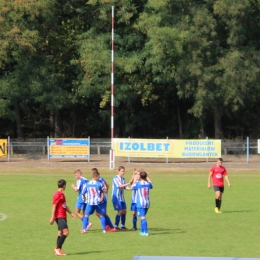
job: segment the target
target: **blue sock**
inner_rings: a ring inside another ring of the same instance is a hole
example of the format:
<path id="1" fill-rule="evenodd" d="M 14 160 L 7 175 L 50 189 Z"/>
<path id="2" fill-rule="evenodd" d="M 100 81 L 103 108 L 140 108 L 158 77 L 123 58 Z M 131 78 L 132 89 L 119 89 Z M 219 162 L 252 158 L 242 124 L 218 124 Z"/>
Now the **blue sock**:
<path id="1" fill-rule="evenodd" d="M 118 215 L 116 215 L 115 222 L 115 226 L 118 227 L 120 220 L 120 216 Z"/>
<path id="2" fill-rule="evenodd" d="M 106 225 L 109 225 L 110 228 L 114 228 L 114 227 L 108 215 L 105 215 Z"/>
<path id="3" fill-rule="evenodd" d="M 82 228 L 82 229 L 86 229 L 89 222 L 89 218 L 85 216 L 85 217 L 82 218 L 82 223 L 83 221 Z"/>
<path id="4" fill-rule="evenodd" d="M 143 233 L 143 219 L 141 219 L 140 224 L 140 233 Z"/>
<path id="5" fill-rule="evenodd" d="M 145 229 L 145 219 L 141 219 L 141 224 L 140 231 L 141 233 L 146 232 Z"/>
<path id="6" fill-rule="evenodd" d="M 142 223 L 143 225 L 143 231 L 144 233 L 148 233 L 148 226 L 146 218 L 145 220 L 144 218 Z"/>
<path id="7" fill-rule="evenodd" d="M 133 227 L 136 228 L 137 228 L 137 219 L 136 215 L 133 215 Z"/>
<path id="8" fill-rule="evenodd" d="M 126 216 L 127 215 L 123 214 L 121 216 L 121 223 L 122 227 L 125 227 Z"/>
<path id="9" fill-rule="evenodd" d="M 102 224 L 102 230 L 106 230 L 106 220 L 104 216 L 100 216 L 101 226 Z"/>

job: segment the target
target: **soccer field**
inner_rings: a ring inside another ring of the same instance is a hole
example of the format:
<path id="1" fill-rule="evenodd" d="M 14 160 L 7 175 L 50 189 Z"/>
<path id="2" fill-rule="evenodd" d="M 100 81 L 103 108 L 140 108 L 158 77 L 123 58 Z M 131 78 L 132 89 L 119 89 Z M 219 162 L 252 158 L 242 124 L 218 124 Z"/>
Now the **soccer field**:
<path id="1" fill-rule="evenodd" d="M 68 215 L 68 222 L 70 233 L 63 247 L 63 251 L 69 255 L 65 257 L 71 259 L 112 260 L 129 260 L 138 255 L 232 257 L 260 257 L 259 243 L 260 239 L 260 211 L 259 196 L 260 170 L 236 170 L 227 168 L 232 187 L 226 187 L 223 195 L 222 214 L 215 214 L 214 209 L 214 191 L 207 188 L 208 169 L 173 169 L 147 168 L 154 185 L 150 195 L 151 205 L 147 217 L 150 237 L 141 237 L 137 231 L 118 232 L 102 234 L 100 221 L 94 214 L 89 218 L 93 225 L 90 231 L 85 234 L 80 234 L 81 224 L 78 218 L 74 220 Z M 56 222 L 53 226 L 49 225 L 49 220 L 51 215 L 52 197 L 57 188 L 57 179 L 64 178 L 67 182 L 65 193 L 68 206 L 74 210 L 77 195 L 70 187 L 75 181 L 73 173 L 76 167 L 42 167 L 31 166 L 0 168 L 0 250 L 1 260 L 10 260 L 53 259 L 58 257 L 52 252 L 56 244 L 57 232 Z M 117 172 L 99 168 L 101 174 L 111 185 L 112 178 Z M 113 223 L 116 213 L 112 207 L 112 202 L 108 201 L 108 213 Z M 90 179 L 90 167 L 86 164 L 82 169 L 84 176 Z M 128 228 L 132 228 L 132 214 L 128 210 L 126 222 Z M 125 191 L 126 202 L 129 210 L 131 191 Z M 126 168 L 125 178 L 129 180 L 132 174 L 132 169 Z"/>

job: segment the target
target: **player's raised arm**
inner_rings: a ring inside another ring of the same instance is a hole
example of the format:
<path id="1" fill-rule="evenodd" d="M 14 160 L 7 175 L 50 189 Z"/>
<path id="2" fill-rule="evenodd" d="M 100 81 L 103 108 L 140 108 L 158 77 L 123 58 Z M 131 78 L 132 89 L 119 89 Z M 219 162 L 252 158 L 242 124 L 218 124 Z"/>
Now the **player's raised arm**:
<path id="1" fill-rule="evenodd" d="M 130 182 L 128 183 L 118 185 L 119 188 L 127 188 L 128 185 L 130 185 Z"/>
<path id="2" fill-rule="evenodd" d="M 77 192 L 78 190 L 76 186 L 74 185 L 76 184 L 72 184 L 71 186 L 74 191 Z"/>
<path id="3" fill-rule="evenodd" d="M 147 171 L 147 176 L 146 180 L 151 183 L 152 182 L 149 176 L 149 173 Z"/>
<path id="4" fill-rule="evenodd" d="M 135 181 L 134 180 L 136 173 L 136 168 L 134 168 L 132 177 L 131 178 L 129 182 L 131 185 L 133 185 L 131 184 Z"/>

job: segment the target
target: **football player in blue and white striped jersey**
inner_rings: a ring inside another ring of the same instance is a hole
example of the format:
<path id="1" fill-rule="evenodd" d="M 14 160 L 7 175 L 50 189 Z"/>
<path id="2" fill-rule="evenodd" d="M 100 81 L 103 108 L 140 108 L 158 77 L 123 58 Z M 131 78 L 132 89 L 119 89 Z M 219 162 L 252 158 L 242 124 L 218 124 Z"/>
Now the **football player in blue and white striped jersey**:
<path id="1" fill-rule="evenodd" d="M 112 201 L 114 206 L 114 210 L 116 210 L 117 214 L 115 218 L 115 229 L 120 230 L 119 226 L 120 220 L 121 218 L 121 230 L 126 231 L 124 230 L 129 230 L 125 227 L 126 217 L 126 205 L 124 195 L 124 190 L 131 190 L 131 189 L 127 187 L 131 183 L 126 183 L 125 179 L 123 176 L 125 172 L 125 168 L 123 166 L 119 166 L 118 170 L 118 174 L 113 178 L 112 185 Z"/>
<path id="2" fill-rule="evenodd" d="M 141 171 L 140 174 L 140 180 L 138 180 L 138 176 L 136 177 L 135 178 L 134 183 L 131 188 L 133 189 L 131 190 L 136 190 L 136 198 L 137 214 L 141 219 L 141 223 L 140 234 L 143 236 L 148 236 L 148 227 L 146 217 L 146 215 L 150 206 L 150 200 L 149 195 L 150 191 L 153 187 L 153 185 L 148 175 L 145 171 Z"/>
<path id="3" fill-rule="evenodd" d="M 104 199 L 104 190 L 106 189 L 102 183 L 98 181 L 99 179 L 99 173 L 97 172 L 92 172 L 92 180 L 86 183 L 86 185 L 83 190 L 82 192 L 84 196 L 85 196 L 87 201 L 87 205 L 85 214 L 86 222 L 84 223 L 83 232 L 81 233 L 85 233 L 87 230 L 88 220 L 89 216 L 93 214 L 96 210 L 96 214 L 99 216 L 101 223 L 103 232 L 106 231 L 106 223 L 104 215 L 105 215 L 106 211 L 104 207 L 104 203 L 102 203 Z"/>

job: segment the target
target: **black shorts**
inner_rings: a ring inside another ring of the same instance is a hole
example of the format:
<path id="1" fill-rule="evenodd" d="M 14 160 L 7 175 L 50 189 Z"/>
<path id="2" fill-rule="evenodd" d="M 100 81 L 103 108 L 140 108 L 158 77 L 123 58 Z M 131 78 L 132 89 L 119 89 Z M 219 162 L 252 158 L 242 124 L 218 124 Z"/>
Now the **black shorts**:
<path id="1" fill-rule="evenodd" d="M 214 186 L 214 191 L 220 191 L 222 194 L 224 191 L 224 187 L 216 186 Z"/>
<path id="2" fill-rule="evenodd" d="M 63 218 L 58 218 L 55 220 L 58 226 L 58 230 L 61 231 L 65 229 L 68 229 L 67 220 Z"/>

